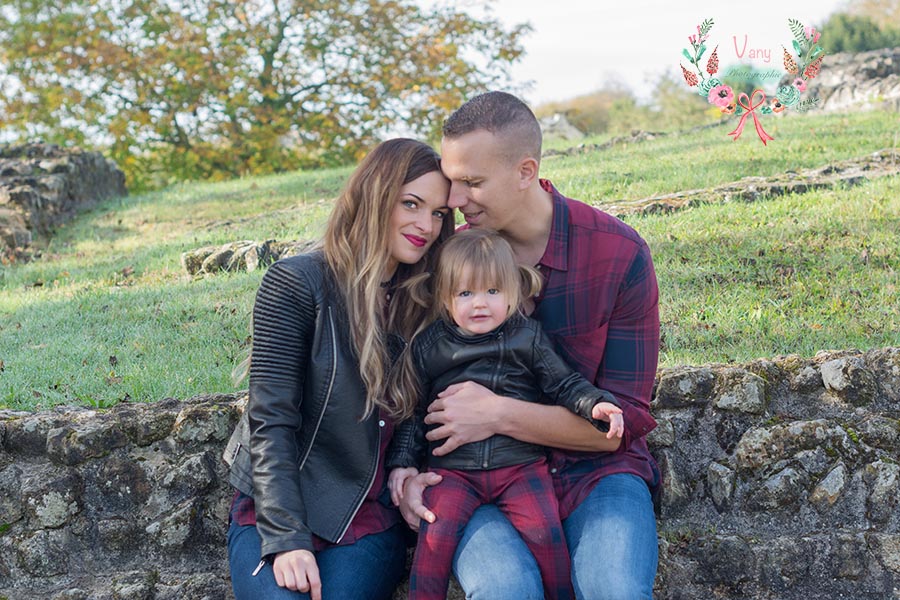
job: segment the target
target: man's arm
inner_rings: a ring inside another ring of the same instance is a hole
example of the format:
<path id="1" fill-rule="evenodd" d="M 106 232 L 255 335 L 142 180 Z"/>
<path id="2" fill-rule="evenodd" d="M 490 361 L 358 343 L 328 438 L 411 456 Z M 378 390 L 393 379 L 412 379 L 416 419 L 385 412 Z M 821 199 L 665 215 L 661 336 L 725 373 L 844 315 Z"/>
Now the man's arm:
<path id="1" fill-rule="evenodd" d="M 475 382 L 464 382 L 452 385 L 438 395 L 437 399 L 429 405 L 425 423 L 440 425 L 427 434 L 428 439 L 434 441 L 446 438 L 445 442 L 433 451 L 435 455 L 445 455 L 463 444 L 483 440 L 497 433 L 523 441 L 563 449 L 582 451 L 616 451 L 621 440 L 617 438 L 607 439 L 606 434 L 598 430 L 588 421 L 559 406 L 538 404 L 497 395 Z"/>

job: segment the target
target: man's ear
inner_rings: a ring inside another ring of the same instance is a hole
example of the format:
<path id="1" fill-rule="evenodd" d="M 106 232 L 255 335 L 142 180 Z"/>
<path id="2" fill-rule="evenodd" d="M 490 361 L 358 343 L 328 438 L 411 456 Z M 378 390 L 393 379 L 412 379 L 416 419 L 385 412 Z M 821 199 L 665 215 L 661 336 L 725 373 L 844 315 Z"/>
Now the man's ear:
<path id="1" fill-rule="evenodd" d="M 530 187 L 537 180 L 539 171 L 539 163 L 534 157 L 526 157 L 521 160 L 518 165 L 518 177 L 520 190 L 524 190 Z"/>

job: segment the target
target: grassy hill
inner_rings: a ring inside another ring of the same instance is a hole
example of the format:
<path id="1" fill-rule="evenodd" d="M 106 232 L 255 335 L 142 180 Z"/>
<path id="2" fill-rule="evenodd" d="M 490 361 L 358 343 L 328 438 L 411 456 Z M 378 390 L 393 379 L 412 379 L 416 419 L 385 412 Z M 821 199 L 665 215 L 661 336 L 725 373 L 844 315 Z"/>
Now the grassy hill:
<path id="1" fill-rule="evenodd" d="M 192 279 L 182 272 L 179 261 L 182 251 L 242 239 L 307 239 L 319 235 L 333 199 L 351 169 L 347 168 L 209 184 L 184 184 L 159 192 L 114 200 L 84 214 L 39 243 L 44 255 L 34 262 L 0 267 L 0 407 L 30 409 L 64 403 L 106 406 L 125 399 L 143 401 L 235 390 L 229 373 L 247 352 L 250 310 L 262 272 Z M 661 291 L 662 342 L 661 365 L 738 361 L 786 353 L 813 355 L 817 350 L 900 345 L 900 178 L 891 176 L 846 189 L 813 192 L 752 203 L 708 204 L 673 213 L 627 217 L 653 249 Z M 732 182 L 748 175 L 772 175 L 856 157 L 884 148 L 898 148 L 899 114 L 874 112 L 850 115 L 805 115 L 767 119 L 764 126 L 776 139 L 764 148 L 750 126 L 738 142 L 727 137 L 730 125 L 602 150 L 545 158 L 541 171 L 564 193 L 597 205 Z"/>

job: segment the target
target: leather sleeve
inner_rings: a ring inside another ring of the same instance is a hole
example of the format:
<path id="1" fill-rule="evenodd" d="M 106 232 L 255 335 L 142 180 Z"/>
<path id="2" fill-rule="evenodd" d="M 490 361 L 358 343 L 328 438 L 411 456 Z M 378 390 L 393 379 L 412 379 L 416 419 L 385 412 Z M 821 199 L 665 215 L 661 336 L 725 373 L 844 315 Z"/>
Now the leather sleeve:
<path id="1" fill-rule="evenodd" d="M 306 524 L 307 516 L 300 492 L 299 453 L 296 434 L 303 425 L 300 410 L 312 336 L 315 328 L 316 310 L 314 297 L 302 269 L 289 268 L 282 263 L 276 263 L 266 272 L 258 292 L 253 312 L 253 343 L 249 387 L 250 396 L 248 405 L 251 442 L 251 459 L 258 530 L 262 540 L 262 557 L 270 556 L 280 552 L 298 549 L 313 550 L 312 535 Z"/>
<path id="2" fill-rule="evenodd" d="M 590 412 L 598 402 L 608 402 L 617 406 L 621 405 L 610 392 L 598 389 L 579 373 L 570 367 L 556 352 L 549 337 L 544 333 L 540 323 L 533 321 L 535 329 L 533 340 L 533 365 L 532 370 L 544 394 L 550 398 L 557 404 L 565 407 L 574 413 L 588 420 L 600 431 L 608 431 L 608 422 L 593 419 Z"/>

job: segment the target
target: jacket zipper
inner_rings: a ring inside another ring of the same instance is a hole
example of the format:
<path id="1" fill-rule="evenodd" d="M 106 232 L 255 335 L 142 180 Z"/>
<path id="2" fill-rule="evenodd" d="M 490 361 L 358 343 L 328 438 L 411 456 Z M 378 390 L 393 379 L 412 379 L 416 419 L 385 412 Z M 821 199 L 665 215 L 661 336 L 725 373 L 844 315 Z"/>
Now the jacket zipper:
<path id="1" fill-rule="evenodd" d="M 320 427 L 327 405 L 330 400 L 337 369 L 337 353 L 336 336 L 331 307 L 329 305 L 328 310 L 328 316 L 332 342 L 332 364 L 333 366 L 324 404 L 321 411 L 314 431 L 302 460 L 298 468 L 298 471 L 302 469 L 311 451 L 316 436 Z M 267 562 L 263 557 L 260 562 L 251 575 L 253 577 L 257 576 Z"/>
<path id="2" fill-rule="evenodd" d="M 492 390 L 497 389 L 498 379 L 504 359 L 504 350 L 505 346 L 503 333 L 502 331 L 497 333 L 498 351 L 498 358 L 495 370 L 492 376 Z M 490 466 L 489 456 L 491 456 L 493 448 L 493 436 L 485 440 L 482 446 L 482 455 L 481 468 L 486 469 Z"/>
<path id="3" fill-rule="evenodd" d="M 354 510 L 345 524 L 338 538 L 338 542 L 343 538 L 356 515 L 360 509 L 363 502 L 368 495 L 374 483 L 378 467 L 379 455 L 379 451 L 376 449 L 375 458 L 375 467 L 372 471 L 369 482 L 367 486 L 365 494 L 362 496 Z M 376 448 L 380 450 L 381 444 L 381 436 L 382 428 L 379 424 L 378 429 L 377 444 Z"/>

